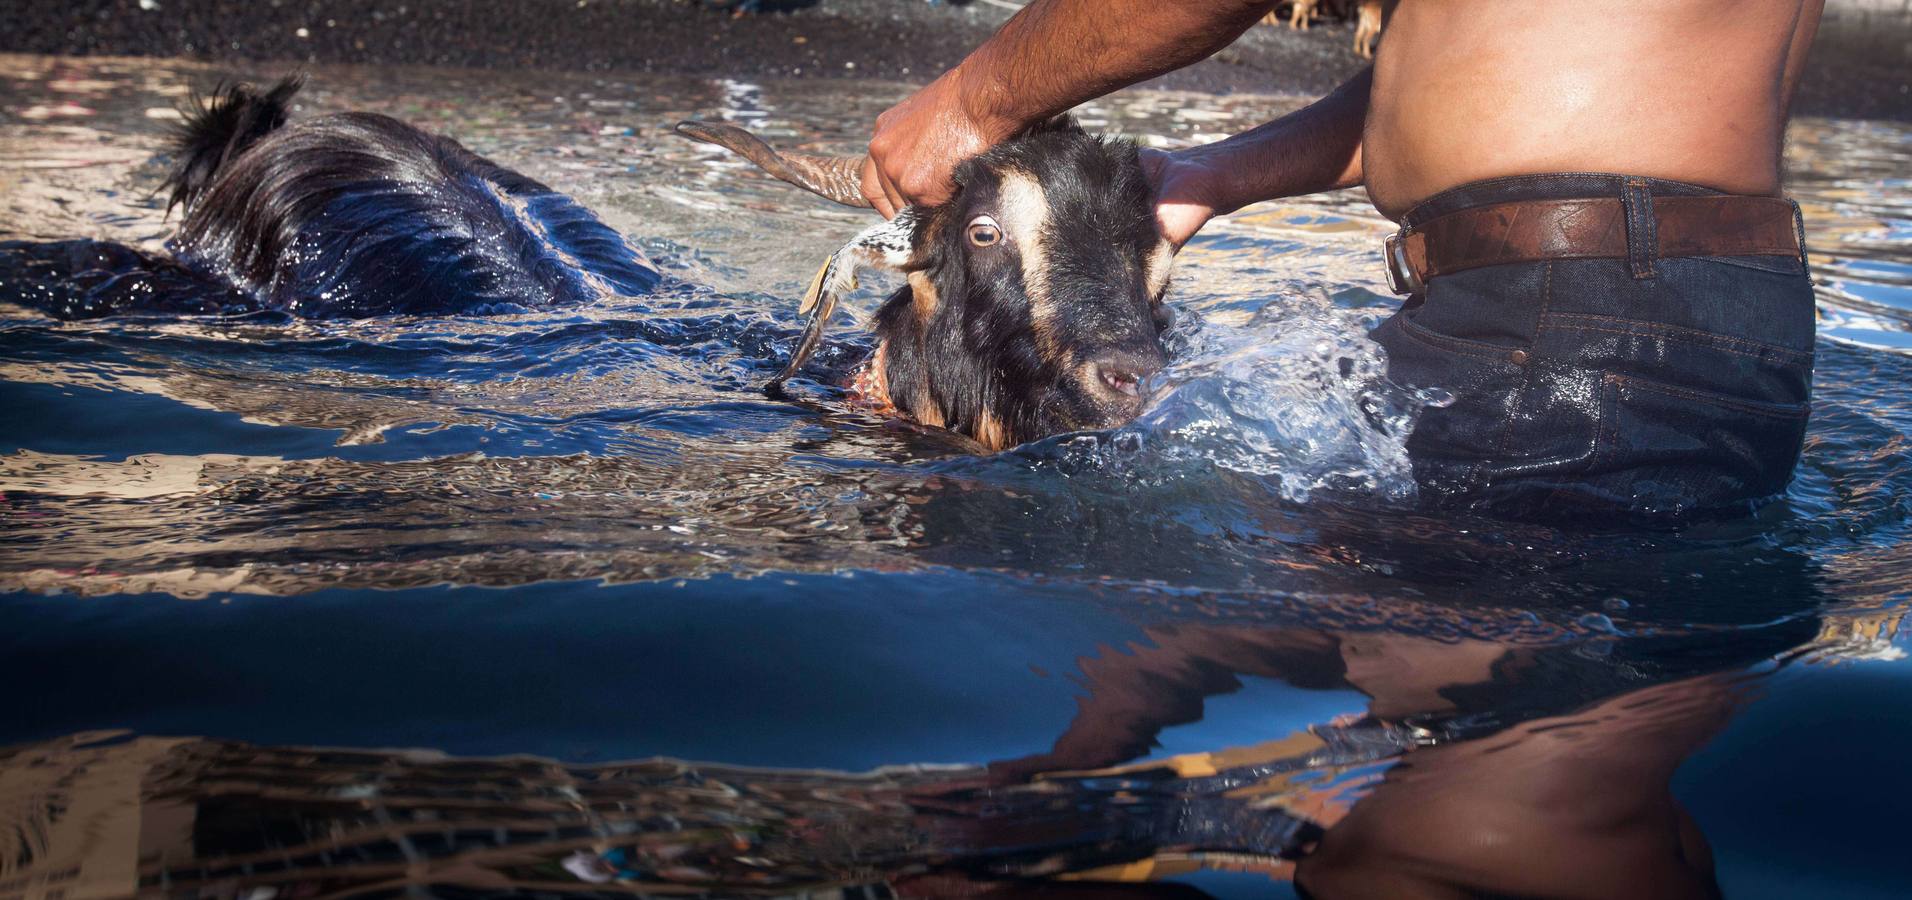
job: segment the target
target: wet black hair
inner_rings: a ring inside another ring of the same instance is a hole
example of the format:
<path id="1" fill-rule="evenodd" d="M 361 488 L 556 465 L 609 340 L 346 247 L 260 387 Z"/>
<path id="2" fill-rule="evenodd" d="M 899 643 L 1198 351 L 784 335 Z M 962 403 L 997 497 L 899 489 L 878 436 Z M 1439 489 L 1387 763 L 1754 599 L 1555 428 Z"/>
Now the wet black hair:
<path id="1" fill-rule="evenodd" d="M 221 86 L 210 99 L 196 99 L 175 139 L 176 166 L 164 186 L 187 212 L 173 246 L 180 263 L 222 280 L 266 306 L 313 317 L 474 312 L 582 302 L 610 294 L 643 294 L 658 282 L 657 270 L 625 239 L 567 196 L 471 152 L 453 139 L 431 134 L 387 116 L 356 111 L 289 122 L 289 103 L 302 84 L 295 75 L 262 92 L 244 84 Z"/>

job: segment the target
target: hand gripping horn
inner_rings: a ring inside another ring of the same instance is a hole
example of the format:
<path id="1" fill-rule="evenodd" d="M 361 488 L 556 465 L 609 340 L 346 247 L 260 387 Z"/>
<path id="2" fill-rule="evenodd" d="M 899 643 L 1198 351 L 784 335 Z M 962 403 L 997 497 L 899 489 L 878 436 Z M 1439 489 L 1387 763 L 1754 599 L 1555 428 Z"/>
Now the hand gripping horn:
<path id="1" fill-rule="evenodd" d="M 803 333 L 785 369 L 765 386 L 768 392 L 778 393 L 783 383 L 799 370 L 819 344 L 825 326 L 834 313 L 841 295 L 857 287 L 856 272 L 865 265 L 902 271 L 913 256 L 912 243 L 916 222 L 916 210 L 906 206 L 891 220 L 868 228 L 829 256 L 812 281 L 798 309 L 805 318 Z M 749 131 L 727 124 L 687 121 L 677 124 L 676 132 L 692 139 L 721 146 L 745 157 L 773 176 L 844 205 L 865 208 L 872 206 L 859 191 L 863 158 L 779 153 Z"/>

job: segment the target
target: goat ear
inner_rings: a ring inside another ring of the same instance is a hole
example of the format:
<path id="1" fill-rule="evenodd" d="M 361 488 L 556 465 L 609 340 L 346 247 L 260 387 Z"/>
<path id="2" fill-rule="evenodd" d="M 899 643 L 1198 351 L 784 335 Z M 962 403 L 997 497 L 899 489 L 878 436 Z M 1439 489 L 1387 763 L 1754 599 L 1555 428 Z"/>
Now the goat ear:
<path id="1" fill-rule="evenodd" d="M 867 157 L 831 157 L 793 153 L 781 154 L 749 131 L 728 124 L 685 121 L 674 127 L 678 134 L 698 141 L 721 146 L 744 157 L 771 175 L 843 205 L 869 209 L 872 205 L 861 193 L 862 168 Z"/>
<path id="2" fill-rule="evenodd" d="M 1087 133 L 1071 114 L 1064 113 L 1030 126 L 1023 134 L 1029 135 L 1038 134 L 1083 134 Z"/>
<path id="3" fill-rule="evenodd" d="M 867 229 L 830 255 L 813 279 L 799 306 L 799 313 L 805 316 L 804 330 L 786 368 L 765 387 L 767 391 L 774 393 L 805 364 L 820 342 L 823 330 L 834 313 L 841 296 L 856 287 L 858 270 L 867 266 L 903 272 L 913 258 L 912 243 L 917 216 L 913 208 L 906 207 L 892 220 Z"/>

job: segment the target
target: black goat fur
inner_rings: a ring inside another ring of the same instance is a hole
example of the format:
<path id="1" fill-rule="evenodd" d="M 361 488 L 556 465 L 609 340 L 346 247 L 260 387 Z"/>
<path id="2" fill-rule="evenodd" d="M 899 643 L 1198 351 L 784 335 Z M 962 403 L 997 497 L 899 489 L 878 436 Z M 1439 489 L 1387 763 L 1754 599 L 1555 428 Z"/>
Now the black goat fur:
<path id="1" fill-rule="evenodd" d="M 210 100 L 195 94 L 188 102 L 181 125 L 174 132 L 173 149 L 178 161 L 162 188 L 170 188 L 167 211 L 189 203 L 210 187 L 224 164 L 288 121 L 290 98 L 303 86 L 303 77 L 294 75 L 284 79 L 261 96 L 248 84 L 219 84 Z"/>
<path id="2" fill-rule="evenodd" d="M 472 153 L 457 142 L 380 114 L 349 112 L 287 123 L 287 105 L 301 83 L 290 77 L 262 94 L 245 85 L 226 86 L 191 111 L 174 147 L 180 160 L 166 184 L 187 211 L 173 247 L 180 261 L 254 297 L 263 306 L 313 316 L 364 316 L 403 313 L 472 312 L 586 302 L 608 294 L 635 295 L 649 291 L 659 279 L 655 268 L 624 238 L 562 193 Z"/>

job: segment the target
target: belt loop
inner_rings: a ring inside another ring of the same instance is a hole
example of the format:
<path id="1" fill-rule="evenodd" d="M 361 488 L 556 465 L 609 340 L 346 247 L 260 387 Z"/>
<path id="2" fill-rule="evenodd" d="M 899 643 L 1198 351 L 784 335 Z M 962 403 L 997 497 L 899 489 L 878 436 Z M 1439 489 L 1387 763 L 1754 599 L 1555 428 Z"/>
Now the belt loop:
<path id="1" fill-rule="evenodd" d="M 1658 246 L 1657 233 L 1657 221 L 1651 191 L 1644 178 L 1627 178 L 1623 187 L 1622 198 L 1626 226 L 1629 264 L 1634 279 L 1647 279 L 1655 277 L 1655 260 Z"/>
<path id="2" fill-rule="evenodd" d="M 1789 200 L 1793 208 L 1796 239 L 1803 271 L 1810 275 L 1811 269 L 1807 251 L 1802 209 L 1796 200 Z"/>

